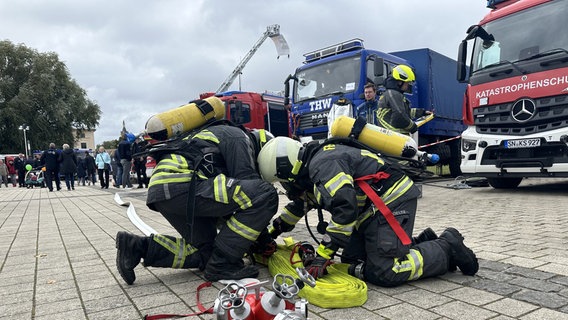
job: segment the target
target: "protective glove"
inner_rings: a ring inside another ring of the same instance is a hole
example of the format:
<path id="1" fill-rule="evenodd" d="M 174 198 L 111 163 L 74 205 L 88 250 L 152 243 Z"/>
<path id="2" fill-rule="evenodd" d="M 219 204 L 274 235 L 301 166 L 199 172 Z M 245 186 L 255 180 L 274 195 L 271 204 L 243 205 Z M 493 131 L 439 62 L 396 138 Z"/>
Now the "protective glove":
<path id="1" fill-rule="evenodd" d="M 326 274 L 327 274 L 327 272 L 326 268 L 333 263 L 332 261 L 323 257 L 319 255 L 317 255 L 317 256 L 307 268 L 307 272 L 316 279 L 317 279 Z"/>
<path id="2" fill-rule="evenodd" d="M 254 253 L 259 254 L 265 257 L 269 257 L 275 252 L 277 247 L 276 243 L 270 235 L 265 231 L 263 231 L 255 242 L 251 246 L 250 250 Z"/>
<path id="3" fill-rule="evenodd" d="M 418 131 L 418 126 L 415 124 L 414 123 L 409 131 L 411 134 L 416 133 L 414 132 Z"/>
<path id="4" fill-rule="evenodd" d="M 270 226 L 268 231 L 270 235 L 273 239 L 275 239 L 281 234 L 284 232 L 288 232 L 293 230 L 295 226 L 289 224 L 285 222 L 279 217 L 275 219 L 274 220 L 271 227 Z"/>

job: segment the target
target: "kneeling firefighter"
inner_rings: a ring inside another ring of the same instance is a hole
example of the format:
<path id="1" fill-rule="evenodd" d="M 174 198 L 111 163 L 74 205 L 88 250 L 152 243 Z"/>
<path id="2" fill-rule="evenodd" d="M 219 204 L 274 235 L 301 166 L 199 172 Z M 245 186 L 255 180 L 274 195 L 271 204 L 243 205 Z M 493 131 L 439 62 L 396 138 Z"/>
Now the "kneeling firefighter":
<path id="1" fill-rule="evenodd" d="M 349 273 L 376 285 L 389 287 L 399 285 L 407 281 L 440 275 L 459 267 L 464 275 L 474 275 L 478 270 L 478 262 L 474 253 L 464 245 L 462 236 L 455 228 L 448 228 L 439 237 L 429 228 L 411 240 L 417 206 L 418 189 L 397 163 L 391 163 L 377 154 L 343 139 L 329 140 L 320 144 L 312 142 L 304 146 L 297 141 L 282 136 L 269 141 L 261 151 L 258 158 L 260 172 L 264 180 L 271 182 L 280 181 L 287 191 L 287 195 L 293 200 L 273 222 L 270 231 L 273 237 L 292 230 L 295 224 L 311 207 L 319 207 L 331 212 L 331 220 L 328 225 L 317 229 L 325 235 L 316 251 L 316 257 L 307 268 L 308 272 L 316 278 L 322 276 L 339 248 L 343 248 L 342 262 L 351 264 Z"/>
<path id="2" fill-rule="evenodd" d="M 183 139 L 175 147 L 169 147 L 158 156 L 159 160 L 150 179 L 147 200 L 148 207 L 161 213 L 183 238 L 157 234 L 145 237 L 119 231 L 116 240 L 118 270 L 123 279 L 130 285 L 135 281 L 134 269 L 142 259 L 145 266 L 177 268 L 199 268 L 210 282 L 225 279 L 237 279 L 259 276 L 255 266 L 244 264 L 242 258 L 262 232 L 267 234 L 266 228 L 278 208 L 278 196 L 276 190 L 271 184 L 260 179 L 256 166 L 256 156 L 262 145 L 273 136 L 264 130 L 251 134 L 233 125 L 218 125 L 214 123 Z M 224 221 L 217 234 L 217 221 Z"/>

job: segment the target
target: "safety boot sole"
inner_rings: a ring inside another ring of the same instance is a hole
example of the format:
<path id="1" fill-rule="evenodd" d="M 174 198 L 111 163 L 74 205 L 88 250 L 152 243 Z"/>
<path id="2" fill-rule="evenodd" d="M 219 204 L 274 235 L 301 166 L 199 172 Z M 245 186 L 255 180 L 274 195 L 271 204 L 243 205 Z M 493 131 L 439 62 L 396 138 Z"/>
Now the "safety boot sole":
<path id="1" fill-rule="evenodd" d="M 450 264 L 450 268 L 457 266 L 461 271 L 464 275 L 468 275 L 473 276 L 478 272 L 479 268 L 478 260 L 476 256 L 472 250 L 465 246 L 463 242 L 464 238 L 458 230 L 454 228 L 447 228 L 444 232 L 442 238 L 446 239 L 451 246 L 452 253 L 452 260 L 453 260 Z"/>
<path id="2" fill-rule="evenodd" d="M 128 248 L 128 234 L 120 230 L 117 234 L 115 242 L 115 246 L 117 250 L 116 263 L 117 268 L 119 273 L 123 279 L 128 285 L 132 285 L 136 278 L 134 270 L 129 268 L 124 265 L 126 260 L 127 260 L 126 255 L 126 248 Z"/>

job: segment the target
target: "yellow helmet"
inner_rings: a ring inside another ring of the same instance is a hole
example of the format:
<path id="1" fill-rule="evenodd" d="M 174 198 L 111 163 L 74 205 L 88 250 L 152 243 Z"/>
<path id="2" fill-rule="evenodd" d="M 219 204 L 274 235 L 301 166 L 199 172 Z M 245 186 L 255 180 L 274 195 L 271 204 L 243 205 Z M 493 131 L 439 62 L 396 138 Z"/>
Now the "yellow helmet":
<path id="1" fill-rule="evenodd" d="M 409 66 L 403 65 L 398 65 L 392 70 L 392 74 L 393 78 L 399 81 L 408 82 L 414 82 L 415 80 L 415 75 L 411 68 Z"/>
<path id="2" fill-rule="evenodd" d="M 277 137 L 267 142 L 262 149 L 261 149 L 257 159 L 258 163 L 258 168 L 263 180 L 270 182 L 282 181 L 284 182 L 294 178 L 293 170 L 298 163 L 298 154 L 303 145 L 299 141 L 286 137 Z"/>

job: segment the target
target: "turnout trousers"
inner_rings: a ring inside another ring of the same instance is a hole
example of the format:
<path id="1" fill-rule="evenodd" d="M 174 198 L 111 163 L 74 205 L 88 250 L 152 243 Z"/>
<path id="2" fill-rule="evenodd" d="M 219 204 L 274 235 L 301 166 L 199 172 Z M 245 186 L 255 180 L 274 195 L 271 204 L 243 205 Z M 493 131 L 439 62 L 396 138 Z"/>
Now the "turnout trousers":
<path id="1" fill-rule="evenodd" d="M 342 256 L 342 262 L 352 263 L 364 262 L 364 280 L 379 286 L 388 287 L 398 286 L 408 281 L 445 274 L 448 270 L 450 258 L 450 245 L 442 239 L 431 240 L 408 246 L 402 244 L 379 211 L 375 215 L 365 221 L 352 233 L 349 243 L 344 249 Z M 410 199 L 391 210 L 406 233 L 411 238 L 414 224 L 414 220 L 417 204 L 417 199 Z"/>
<path id="2" fill-rule="evenodd" d="M 277 211 L 279 201 L 276 189 L 269 183 L 262 180 L 238 180 L 221 174 L 212 178 L 196 182 L 195 210 L 191 230 L 188 224 L 187 208 L 188 204 L 188 193 L 184 193 L 171 199 L 154 203 L 154 206 L 182 236 L 189 237 L 186 241 L 199 250 L 209 251 L 214 247 L 220 250 L 225 254 L 240 259 L 267 226 L 273 216 Z M 222 222 L 219 226 L 220 231 L 217 233 L 218 221 Z"/>

